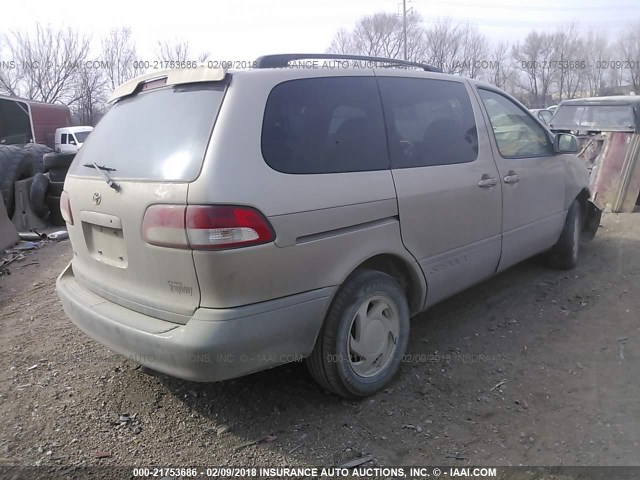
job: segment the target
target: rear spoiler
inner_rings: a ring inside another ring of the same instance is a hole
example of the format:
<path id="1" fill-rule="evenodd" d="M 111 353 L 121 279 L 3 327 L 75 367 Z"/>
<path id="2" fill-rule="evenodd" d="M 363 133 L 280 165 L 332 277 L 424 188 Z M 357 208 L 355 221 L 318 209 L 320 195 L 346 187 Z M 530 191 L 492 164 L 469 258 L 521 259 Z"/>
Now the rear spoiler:
<path id="1" fill-rule="evenodd" d="M 158 70 L 147 73 L 130 80 L 117 87 L 112 93 L 108 103 L 114 102 L 121 98 L 125 97 L 134 93 L 140 85 L 152 80 L 166 79 L 165 85 L 174 85 L 192 83 L 223 81 L 226 75 L 226 70 L 221 68 L 209 68 L 203 65 L 194 68 L 186 69 L 174 69 Z"/>

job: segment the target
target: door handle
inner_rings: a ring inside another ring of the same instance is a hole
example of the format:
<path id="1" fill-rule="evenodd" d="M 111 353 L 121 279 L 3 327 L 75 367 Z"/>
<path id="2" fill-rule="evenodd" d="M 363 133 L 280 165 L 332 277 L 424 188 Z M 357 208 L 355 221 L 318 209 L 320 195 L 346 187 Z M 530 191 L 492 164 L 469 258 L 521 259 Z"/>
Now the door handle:
<path id="1" fill-rule="evenodd" d="M 514 171 L 510 170 L 506 176 L 504 178 L 504 183 L 509 184 L 514 184 L 518 182 L 519 182 L 519 177 Z"/>
<path id="2" fill-rule="evenodd" d="M 496 185 L 497 185 L 497 179 L 495 178 L 489 177 L 488 175 L 484 174 L 481 179 L 481 180 L 478 181 L 478 186 L 482 188 L 490 188 Z"/>

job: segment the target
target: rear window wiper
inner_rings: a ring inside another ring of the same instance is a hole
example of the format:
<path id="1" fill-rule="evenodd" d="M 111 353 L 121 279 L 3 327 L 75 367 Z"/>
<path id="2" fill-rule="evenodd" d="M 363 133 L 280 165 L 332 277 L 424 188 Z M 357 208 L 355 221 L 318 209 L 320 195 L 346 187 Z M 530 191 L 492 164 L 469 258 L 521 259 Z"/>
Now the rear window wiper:
<path id="1" fill-rule="evenodd" d="M 83 164 L 84 167 L 95 168 L 104 178 L 107 184 L 117 192 L 121 191 L 120 190 L 120 186 L 109 176 L 108 172 L 116 171 L 116 169 L 103 165 L 99 165 L 95 163 L 89 163 Z"/>

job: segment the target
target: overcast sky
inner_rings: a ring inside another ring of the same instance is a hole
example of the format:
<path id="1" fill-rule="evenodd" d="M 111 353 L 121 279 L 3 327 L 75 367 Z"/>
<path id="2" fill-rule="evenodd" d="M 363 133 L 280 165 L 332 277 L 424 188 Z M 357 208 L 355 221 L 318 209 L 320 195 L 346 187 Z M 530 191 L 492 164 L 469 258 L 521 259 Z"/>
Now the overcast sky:
<path id="1" fill-rule="evenodd" d="M 158 40 L 174 39 L 189 40 L 193 56 L 202 51 L 209 51 L 211 60 L 251 60 L 262 54 L 289 52 L 324 52 L 338 28 L 352 28 L 360 17 L 378 12 L 400 13 L 402 0 L 266 0 L 206 1 L 180 0 L 176 2 L 150 2 L 111 0 L 107 2 L 32 0 L 4 4 L 0 18 L 0 32 L 32 29 L 35 21 L 56 26 L 68 25 L 93 36 L 95 45 L 99 46 L 99 38 L 116 26 L 131 26 L 141 60 L 153 60 Z M 583 26 L 612 33 L 624 27 L 633 19 L 640 20 L 640 0 L 535 0 L 528 2 L 520 0 L 411 0 L 407 6 L 419 12 L 427 23 L 449 16 L 455 21 L 474 24 L 492 40 L 521 39 L 531 29 L 545 30 L 576 22 Z"/>

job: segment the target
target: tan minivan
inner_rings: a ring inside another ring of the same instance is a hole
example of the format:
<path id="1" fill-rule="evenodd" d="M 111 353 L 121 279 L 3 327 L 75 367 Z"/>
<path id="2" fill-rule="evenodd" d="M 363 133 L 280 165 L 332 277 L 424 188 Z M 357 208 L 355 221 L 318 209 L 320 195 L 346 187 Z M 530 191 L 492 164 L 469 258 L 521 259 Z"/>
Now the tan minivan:
<path id="1" fill-rule="evenodd" d="M 425 65 L 378 58 L 316 54 L 264 56 L 248 71 L 228 71 L 203 68 L 153 72 L 122 85 L 112 95 L 113 106 L 96 127 L 76 157 L 67 176 L 61 202 L 73 249 L 73 260 L 58 279 L 57 288 L 66 313 L 77 326 L 109 348 L 155 370 L 188 380 L 217 382 L 304 358 L 313 377 L 326 389 L 346 397 L 363 397 L 379 391 L 397 373 L 407 346 L 410 316 L 533 255 L 544 253 L 553 267 L 575 267 L 581 239 L 594 236 L 600 213 L 589 200 L 587 168 L 575 157 L 576 139 L 569 134 L 553 135 L 518 102 L 493 86 L 442 73 Z M 324 59 L 349 60 L 351 68 L 322 68 Z M 286 68 L 299 59 L 316 59 L 318 68 Z"/>

